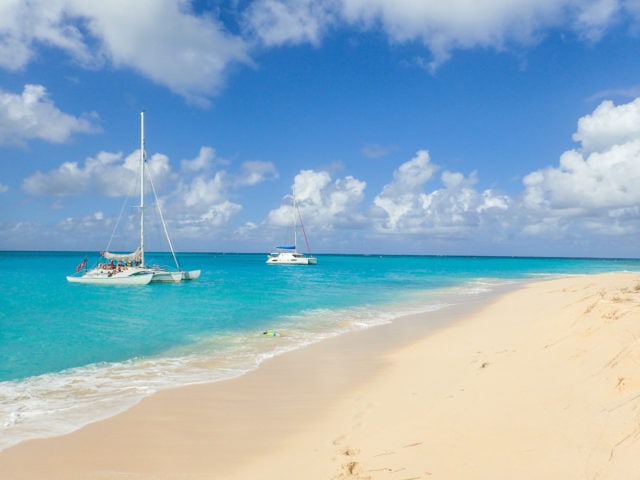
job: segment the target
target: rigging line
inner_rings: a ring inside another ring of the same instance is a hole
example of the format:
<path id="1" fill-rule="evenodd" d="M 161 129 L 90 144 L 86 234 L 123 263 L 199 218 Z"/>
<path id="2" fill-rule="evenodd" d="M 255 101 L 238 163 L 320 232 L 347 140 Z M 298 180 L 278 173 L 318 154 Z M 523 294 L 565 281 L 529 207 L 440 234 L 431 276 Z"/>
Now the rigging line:
<path id="1" fill-rule="evenodd" d="M 110 247 L 120 222 L 123 216 L 124 211 L 129 201 L 129 197 L 134 195 L 135 192 L 136 182 L 132 182 L 130 189 L 129 194 L 124 196 L 124 200 L 118 217 L 113 229 L 112 230 L 111 236 L 109 240 L 105 250 L 108 251 L 110 250 Z"/>
<path id="2" fill-rule="evenodd" d="M 293 202 L 295 203 L 295 207 L 297 212 L 301 227 L 305 241 L 307 248 L 308 253 L 311 254 L 311 251 L 307 235 L 304 226 L 301 215 L 300 210 L 297 204 L 297 202 Z"/>
<path id="3" fill-rule="evenodd" d="M 176 266 L 179 271 L 181 270 L 178 260 L 176 256 L 172 242 L 170 238 L 164 217 L 162 211 L 153 180 L 148 168 L 147 167 L 146 173 L 150 183 L 154 197 L 163 228 L 166 237 Z M 145 157 L 145 164 L 146 162 L 146 155 Z"/>

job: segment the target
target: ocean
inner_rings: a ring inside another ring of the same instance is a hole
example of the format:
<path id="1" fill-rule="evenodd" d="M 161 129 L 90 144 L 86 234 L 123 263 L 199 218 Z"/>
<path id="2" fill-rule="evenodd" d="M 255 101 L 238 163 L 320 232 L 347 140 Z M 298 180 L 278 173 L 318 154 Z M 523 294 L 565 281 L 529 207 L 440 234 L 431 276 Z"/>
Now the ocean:
<path id="1" fill-rule="evenodd" d="M 0 451 L 25 440 L 63 434 L 125 410 L 156 391 L 177 386 L 233 378 L 256 368 L 266 359 L 345 332 L 373 327 L 412 313 L 428 313 L 484 295 L 490 295 L 501 287 L 539 278 L 618 271 L 640 271 L 640 260 L 485 257 L 318 255 L 318 266 L 265 265 L 266 254 L 187 253 L 178 255 L 184 270 L 202 269 L 200 279 L 176 284 L 153 284 L 145 286 L 97 286 L 67 283 L 66 278 L 85 257 L 85 252 L 0 252 Z M 147 264 L 171 264 L 169 254 L 147 253 Z M 264 331 L 278 331 L 281 335 L 274 337 L 263 336 Z M 89 265 L 98 258 L 89 255 Z"/>

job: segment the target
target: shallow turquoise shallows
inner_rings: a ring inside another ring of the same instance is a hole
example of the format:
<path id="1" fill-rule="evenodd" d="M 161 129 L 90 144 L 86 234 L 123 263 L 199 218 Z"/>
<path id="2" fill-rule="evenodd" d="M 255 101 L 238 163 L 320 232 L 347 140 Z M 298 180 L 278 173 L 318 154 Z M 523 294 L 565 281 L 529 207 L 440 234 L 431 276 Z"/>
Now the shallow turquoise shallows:
<path id="1" fill-rule="evenodd" d="M 145 286 L 97 286 L 67 283 L 66 278 L 85 257 L 85 253 L 63 252 L 0 252 L 0 450 L 26 439 L 69 432 L 85 424 L 120 412 L 157 390 L 180 385 L 232 378 L 257 367 L 264 359 L 345 332 L 386 323 L 404 314 L 433 311 L 494 291 L 500 286 L 533 278 L 623 270 L 640 271 L 640 260 L 474 257 L 318 255 L 318 266 L 267 266 L 265 254 L 179 254 L 183 270 L 203 269 L 199 280 L 174 284 L 152 284 Z M 147 264 L 171 264 L 167 254 L 148 254 Z M 277 338 L 261 334 L 266 331 L 282 333 Z M 98 259 L 89 257 L 89 266 Z"/>

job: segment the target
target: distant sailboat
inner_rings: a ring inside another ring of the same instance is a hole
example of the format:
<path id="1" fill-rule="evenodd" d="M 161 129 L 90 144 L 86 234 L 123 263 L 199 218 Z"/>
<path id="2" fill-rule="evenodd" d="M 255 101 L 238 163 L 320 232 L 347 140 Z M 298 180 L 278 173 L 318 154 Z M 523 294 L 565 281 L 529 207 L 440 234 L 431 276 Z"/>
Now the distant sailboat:
<path id="1" fill-rule="evenodd" d="M 310 253 L 309 243 L 308 240 L 296 198 L 294 190 L 292 195 L 293 223 L 293 245 L 276 246 L 276 252 L 271 252 L 268 256 L 266 263 L 273 265 L 313 265 L 317 264 L 317 259 L 310 254 L 306 255 L 297 251 L 297 226 L 299 221 L 304 236 L 307 249 Z"/>
<path id="2" fill-rule="evenodd" d="M 140 180 L 140 245 L 133 253 L 114 253 L 105 251 L 100 253 L 104 261 L 99 263 L 96 267 L 87 270 L 86 259 L 76 268 L 77 275 L 66 276 L 69 282 L 76 283 L 114 285 L 143 285 L 153 282 L 175 283 L 180 281 L 197 279 L 200 275 L 201 270 L 181 271 L 159 204 L 153 182 L 150 182 L 162 224 L 176 267 L 175 271 L 155 267 L 146 267 L 145 262 L 145 255 L 144 244 L 145 236 L 144 227 L 145 223 L 144 186 L 146 156 L 144 138 L 144 112 L 141 112 Z"/>

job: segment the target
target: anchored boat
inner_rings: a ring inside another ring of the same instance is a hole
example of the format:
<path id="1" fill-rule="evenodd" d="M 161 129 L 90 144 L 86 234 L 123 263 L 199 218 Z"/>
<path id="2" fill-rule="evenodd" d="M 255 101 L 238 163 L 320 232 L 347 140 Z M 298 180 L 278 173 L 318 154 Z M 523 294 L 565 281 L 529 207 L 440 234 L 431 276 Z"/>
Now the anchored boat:
<path id="1" fill-rule="evenodd" d="M 170 270 L 154 266 L 150 267 L 145 264 L 145 252 L 144 247 L 145 233 L 144 229 L 145 221 L 145 199 L 144 194 L 146 157 L 144 135 L 144 112 L 141 112 L 140 179 L 140 244 L 134 252 L 126 253 L 99 252 L 102 258 L 94 268 L 87 269 L 87 258 L 76 267 L 76 274 L 67 276 L 68 282 L 77 283 L 111 285 L 143 285 L 153 282 L 173 283 L 188 280 L 196 279 L 200 276 L 201 270 L 182 271 L 180 266 L 171 241 L 152 180 L 149 175 L 151 188 L 158 210 L 165 235 L 167 240 L 176 266 L 176 270 Z"/>
<path id="2" fill-rule="evenodd" d="M 306 255 L 297 251 L 297 234 L 298 220 L 304 236 L 307 250 L 310 251 L 308 240 L 298 205 L 296 200 L 295 189 L 292 193 L 293 227 L 293 245 L 277 246 L 276 251 L 269 253 L 266 263 L 273 265 L 313 265 L 317 264 L 317 258 L 313 257 L 310 253 Z"/>

